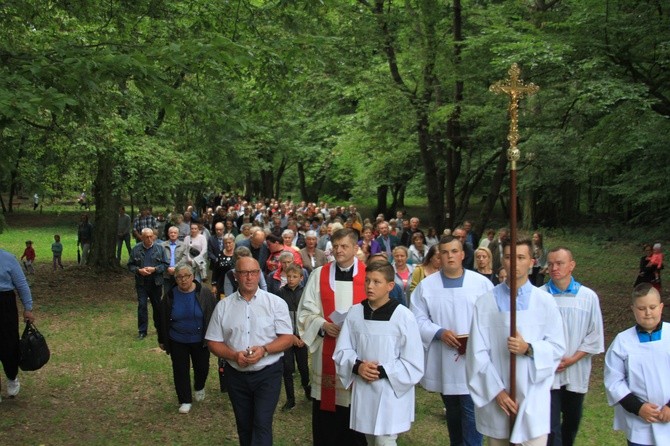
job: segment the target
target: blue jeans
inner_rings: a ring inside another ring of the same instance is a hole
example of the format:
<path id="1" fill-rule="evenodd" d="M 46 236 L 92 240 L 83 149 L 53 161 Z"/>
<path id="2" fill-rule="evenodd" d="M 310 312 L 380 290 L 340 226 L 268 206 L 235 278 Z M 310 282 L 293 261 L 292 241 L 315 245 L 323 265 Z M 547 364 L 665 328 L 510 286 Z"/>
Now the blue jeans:
<path id="1" fill-rule="evenodd" d="M 146 334 L 148 327 L 148 301 L 150 301 L 152 306 L 152 313 L 154 326 L 158 332 L 159 322 L 160 324 L 160 303 L 163 289 L 161 285 L 156 285 L 152 282 L 146 281 L 143 286 L 136 286 L 136 289 L 138 297 L 138 332 L 141 334 Z"/>
<path id="2" fill-rule="evenodd" d="M 280 396 L 282 377 L 282 359 L 256 372 L 241 372 L 226 364 L 225 371 L 228 388 L 228 394 L 234 411 L 240 446 L 272 446 L 272 425 L 274 412 Z"/>
<path id="3" fill-rule="evenodd" d="M 467 395 L 441 395 L 446 411 L 446 418 L 450 441 L 450 446 L 481 446 L 483 443 L 483 436 L 476 430 L 474 408 L 474 404 L 472 398 Z"/>
<path id="4" fill-rule="evenodd" d="M 565 385 L 559 389 L 555 389 L 551 391 L 551 416 L 550 421 L 551 431 L 548 437 L 547 446 L 572 446 L 575 441 L 583 411 L 583 403 L 585 394 L 568 391 Z"/>

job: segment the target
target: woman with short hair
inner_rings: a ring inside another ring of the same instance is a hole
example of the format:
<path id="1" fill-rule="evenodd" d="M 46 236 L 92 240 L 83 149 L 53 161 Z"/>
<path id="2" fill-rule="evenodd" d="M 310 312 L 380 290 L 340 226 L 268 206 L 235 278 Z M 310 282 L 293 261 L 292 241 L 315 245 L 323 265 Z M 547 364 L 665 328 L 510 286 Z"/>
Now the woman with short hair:
<path id="1" fill-rule="evenodd" d="M 179 413 L 186 414 L 191 410 L 192 398 L 190 375 L 191 363 L 194 371 L 194 381 L 193 385 L 195 398 L 198 402 L 205 399 L 205 385 L 208 375 L 210 353 L 204 338 L 209 321 L 217 303 L 216 299 L 211 291 L 194 280 L 195 276 L 193 267 L 185 262 L 175 266 L 175 273 L 176 285 L 163 296 L 160 307 L 160 323 L 158 333 L 159 347 L 171 356 L 174 384 L 180 406 Z"/>

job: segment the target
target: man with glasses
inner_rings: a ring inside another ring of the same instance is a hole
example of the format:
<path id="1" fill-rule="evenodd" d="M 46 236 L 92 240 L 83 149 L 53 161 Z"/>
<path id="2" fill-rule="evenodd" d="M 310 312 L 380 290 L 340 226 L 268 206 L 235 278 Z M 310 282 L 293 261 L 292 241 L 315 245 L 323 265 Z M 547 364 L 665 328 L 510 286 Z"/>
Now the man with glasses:
<path id="1" fill-rule="evenodd" d="M 310 275 L 298 308 L 298 326 L 301 338 L 309 348 L 312 355 L 311 380 L 311 395 L 313 399 L 312 418 L 312 430 L 313 446 L 331 445 L 336 446 L 345 445 L 349 446 L 366 445 L 365 435 L 349 429 L 351 392 L 343 387 L 341 381 L 337 378 L 333 356 L 335 347 L 345 316 L 352 305 L 362 302 L 366 298 L 365 281 L 365 265 L 355 257 L 358 237 L 355 231 L 345 228 L 334 232 L 331 237 L 332 249 L 335 261 L 315 269 Z"/>
<path id="2" fill-rule="evenodd" d="M 250 257 L 240 257 L 235 264 L 235 276 L 239 285 L 238 291 L 217 303 L 205 336 L 211 352 L 226 361 L 225 370 L 228 392 L 235 415 L 240 445 L 272 446 L 272 420 L 279 398 L 283 375 L 282 360 L 283 352 L 293 344 L 293 331 L 287 304 L 279 297 L 259 289 L 260 267 L 257 261 Z"/>

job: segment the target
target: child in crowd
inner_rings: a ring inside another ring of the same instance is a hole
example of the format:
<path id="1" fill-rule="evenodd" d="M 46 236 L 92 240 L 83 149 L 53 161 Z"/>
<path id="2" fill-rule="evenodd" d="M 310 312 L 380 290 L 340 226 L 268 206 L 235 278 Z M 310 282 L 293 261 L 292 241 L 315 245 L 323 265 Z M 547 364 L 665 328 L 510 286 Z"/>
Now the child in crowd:
<path id="1" fill-rule="evenodd" d="M 287 400 L 281 411 L 288 411 L 295 407 L 295 397 L 293 377 L 296 362 L 301 379 L 301 384 L 305 392 L 305 396 L 309 401 L 311 392 L 309 371 L 308 364 L 308 348 L 299 336 L 296 315 L 297 308 L 303 293 L 303 285 L 301 285 L 303 277 L 303 271 L 301 267 L 295 263 L 291 263 L 285 269 L 286 281 L 288 282 L 278 290 L 278 295 L 287 303 L 293 327 L 293 346 L 284 352 L 283 361 L 283 376 Z"/>
<path id="2" fill-rule="evenodd" d="M 652 254 L 649 258 L 649 263 L 648 261 L 647 267 L 655 267 L 654 273 L 655 277 L 654 282 L 657 283 L 660 281 L 660 270 L 662 269 L 664 257 L 662 252 L 660 243 L 655 243 L 653 246 L 653 250 Z"/>
<path id="3" fill-rule="evenodd" d="M 36 255 L 32 245 L 32 241 L 30 240 L 25 241 L 26 247 L 21 258 L 23 262 L 24 267 L 29 274 L 34 274 L 34 270 L 33 263 L 35 259 Z"/>
<path id="4" fill-rule="evenodd" d="M 367 299 L 351 307 L 339 335 L 333 357 L 338 376 L 344 386 L 352 388 L 350 428 L 366 435 L 367 445 L 395 445 L 398 434 L 409 430 L 414 419 L 415 399 L 415 386 L 424 374 L 424 357 L 418 325 L 412 312 L 388 296 L 394 285 L 394 268 L 388 263 L 374 262 L 367 267 L 365 282 Z"/>
<path id="5" fill-rule="evenodd" d="M 667 375 L 670 368 L 670 324 L 661 321 L 663 306 L 659 292 L 650 283 L 642 283 L 635 287 L 632 297 L 632 310 L 636 321 L 636 325 L 618 334 L 607 351 L 605 358 L 604 383 L 609 405 L 615 406 L 614 429 L 625 431 L 629 445 L 670 445 L 670 387 L 667 383 Z"/>
<path id="6" fill-rule="evenodd" d="M 60 240 L 60 235 L 56 234 L 54 237 L 54 242 L 51 246 L 51 250 L 53 255 L 53 270 L 55 271 L 58 265 L 63 270 L 62 259 L 61 260 L 63 250 L 63 246 Z"/>

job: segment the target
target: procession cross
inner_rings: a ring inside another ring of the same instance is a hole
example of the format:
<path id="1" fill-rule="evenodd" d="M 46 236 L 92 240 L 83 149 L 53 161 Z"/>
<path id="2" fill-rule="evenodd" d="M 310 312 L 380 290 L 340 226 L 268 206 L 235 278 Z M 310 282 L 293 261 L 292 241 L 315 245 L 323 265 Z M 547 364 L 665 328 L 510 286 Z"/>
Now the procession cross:
<path id="1" fill-rule="evenodd" d="M 507 155 L 510 162 L 510 170 L 516 171 L 516 162 L 520 157 L 520 153 L 517 147 L 519 138 L 518 123 L 518 107 L 519 101 L 523 96 L 535 94 L 539 90 L 538 86 L 532 83 L 524 84 L 520 77 L 521 70 L 516 63 L 513 63 L 508 71 L 509 79 L 492 84 L 489 89 L 492 92 L 498 94 L 503 93 L 510 96 L 510 104 L 508 108 L 510 119 L 510 126 L 508 136 L 508 140 L 510 144 Z"/>
<path id="2" fill-rule="evenodd" d="M 527 95 L 532 95 L 538 91 L 539 87 L 532 83 L 524 84 L 520 77 L 520 69 L 517 64 L 513 63 L 508 71 L 509 79 L 497 82 L 490 86 L 489 90 L 495 94 L 503 93 L 510 96 L 510 103 L 508 109 L 510 117 L 510 125 L 508 137 L 509 145 L 507 155 L 510 165 L 510 269 L 507 273 L 510 292 L 510 337 L 516 337 L 516 308 L 517 286 L 516 268 L 517 258 L 516 252 L 517 234 L 517 168 L 516 163 L 520 158 L 520 152 L 517 147 L 519 138 L 518 123 L 518 115 L 519 99 Z M 513 401 L 516 401 L 516 354 L 510 354 L 510 382 L 509 395 Z M 511 437 L 516 417 L 513 414 L 510 418 L 510 437 Z"/>

